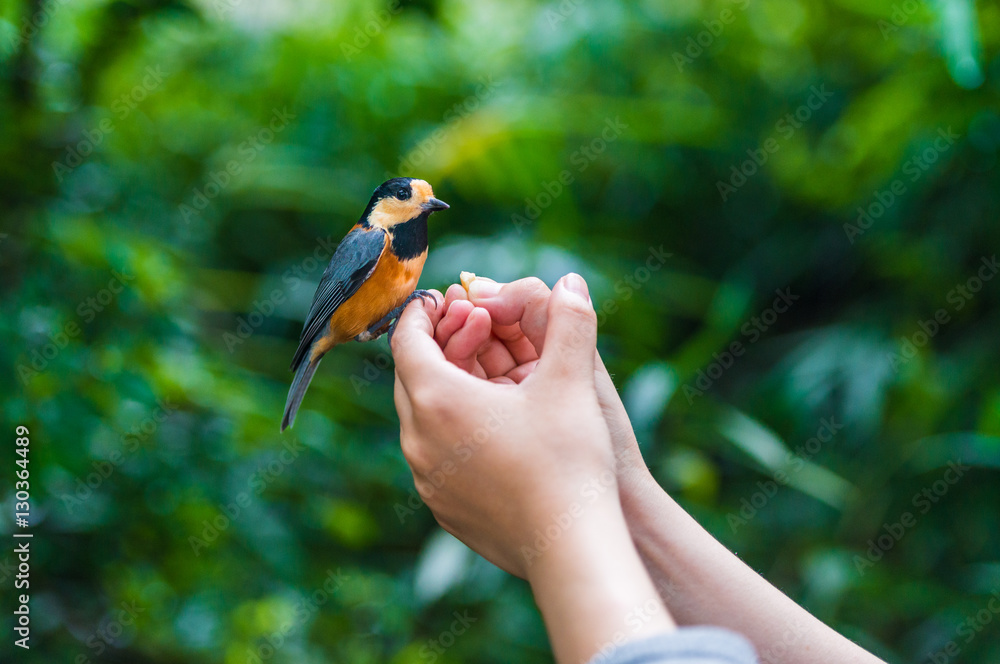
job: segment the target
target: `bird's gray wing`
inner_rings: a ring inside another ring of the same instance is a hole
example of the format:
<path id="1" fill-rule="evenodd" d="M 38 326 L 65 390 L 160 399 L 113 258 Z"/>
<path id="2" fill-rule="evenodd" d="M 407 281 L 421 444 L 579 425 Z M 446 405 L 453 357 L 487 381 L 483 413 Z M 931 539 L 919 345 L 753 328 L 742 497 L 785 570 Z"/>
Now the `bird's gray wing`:
<path id="1" fill-rule="evenodd" d="M 355 227 L 338 246 L 320 281 L 305 321 L 299 345 L 292 360 L 291 370 L 296 370 L 315 340 L 321 336 L 334 312 L 361 287 L 373 272 L 385 246 L 386 235 L 383 230 L 376 228 L 369 230 Z"/>

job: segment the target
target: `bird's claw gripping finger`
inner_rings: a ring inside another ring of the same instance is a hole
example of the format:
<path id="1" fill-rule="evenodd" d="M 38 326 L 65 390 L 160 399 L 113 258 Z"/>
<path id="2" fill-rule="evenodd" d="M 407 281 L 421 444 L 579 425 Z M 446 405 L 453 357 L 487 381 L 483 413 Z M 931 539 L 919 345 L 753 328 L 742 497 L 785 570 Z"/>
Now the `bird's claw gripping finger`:
<path id="1" fill-rule="evenodd" d="M 376 339 L 388 331 L 390 344 L 399 317 L 407 306 L 412 300 L 420 298 L 423 302 L 426 298 L 430 298 L 436 307 L 436 300 L 431 292 L 426 290 L 416 290 L 408 296 L 401 305 L 393 309 L 381 319 L 364 332 L 356 336 L 354 339 L 360 342 L 370 341 Z"/>
<path id="2" fill-rule="evenodd" d="M 391 343 L 394 332 L 400 316 L 410 302 L 419 298 L 423 303 L 428 297 L 436 308 L 437 301 L 433 294 L 428 290 L 418 289 L 409 295 L 400 306 L 393 310 L 390 315 L 394 313 L 393 319 L 388 329 L 389 341 Z"/>
<path id="3" fill-rule="evenodd" d="M 402 311 L 412 300 L 419 298 L 423 302 L 427 297 L 431 300 L 435 307 L 437 306 L 437 302 L 435 296 L 429 290 L 419 289 L 409 295 L 399 309 Z"/>

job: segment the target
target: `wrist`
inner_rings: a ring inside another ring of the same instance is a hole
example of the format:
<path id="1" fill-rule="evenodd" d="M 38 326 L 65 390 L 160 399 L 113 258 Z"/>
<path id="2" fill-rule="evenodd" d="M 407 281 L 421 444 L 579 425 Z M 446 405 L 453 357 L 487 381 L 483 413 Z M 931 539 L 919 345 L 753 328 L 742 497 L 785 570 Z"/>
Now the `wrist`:
<path id="1" fill-rule="evenodd" d="M 638 525 L 653 516 L 662 517 L 663 513 L 676 504 L 658 483 L 644 464 L 632 464 L 619 469 L 618 476 L 619 497 L 623 514 L 630 530 L 634 529 L 633 524 Z"/>
<path id="2" fill-rule="evenodd" d="M 561 662 L 587 661 L 596 653 L 629 640 L 668 631 L 674 627 L 673 621 L 659 597 L 632 541 L 616 496 L 608 492 L 612 499 L 600 501 L 587 507 L 574 522 L 546 542 L 546 550 L 527 566 L 527 577 L 549 632 L 557 658 Z"/>
<path id="3" fill-rule="evenodd" d="M 611 491 L 593 503 L 584 504 L 583 500 L 571 503 L 560 512 L 549 517 L 544 525 L 534 528 L 532 542 L 520 549 L 526 565 L 526 578 L 532 586 L 546 582 L 556 573 L 566 575 L 593 576 L 610 550 L 620 548 L 621 533 L 628 533 L 621 507 L 615 495 Z"/>

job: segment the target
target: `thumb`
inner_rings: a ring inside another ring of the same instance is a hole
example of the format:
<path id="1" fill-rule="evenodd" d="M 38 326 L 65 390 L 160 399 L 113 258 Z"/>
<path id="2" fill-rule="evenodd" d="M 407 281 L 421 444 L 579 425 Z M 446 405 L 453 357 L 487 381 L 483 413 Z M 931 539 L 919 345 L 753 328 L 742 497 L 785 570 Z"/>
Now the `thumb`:
<path id="1" fill-rule="evenodd" d="M 590 299 L 587 284 L 580 275 L 571 272 L 559 280 L 553 289 L 548 304 L 547 316 L 548 320 L 544 343 L 537 371 L 542 379 L 575 380 L 593 381 L 597 331 L 597 317 Z"/>

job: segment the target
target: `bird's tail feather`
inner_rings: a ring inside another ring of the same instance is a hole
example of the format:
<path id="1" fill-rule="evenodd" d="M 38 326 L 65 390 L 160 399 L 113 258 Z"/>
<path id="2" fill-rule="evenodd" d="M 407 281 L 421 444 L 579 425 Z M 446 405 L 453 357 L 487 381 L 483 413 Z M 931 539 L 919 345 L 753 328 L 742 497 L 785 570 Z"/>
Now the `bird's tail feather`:
<path id="1" fill-rule="evenodd" d="M 305 393 L 322 358 L 312 360 L 302 361 L 299 366 L 292 381 L 287 399 L 281 426 L 281 432 L 293 424 L 296 415 Z"/>

